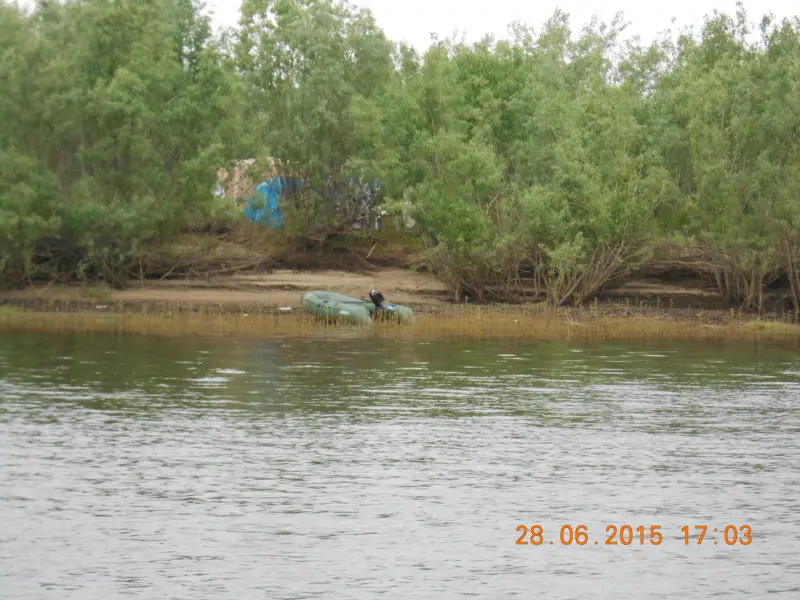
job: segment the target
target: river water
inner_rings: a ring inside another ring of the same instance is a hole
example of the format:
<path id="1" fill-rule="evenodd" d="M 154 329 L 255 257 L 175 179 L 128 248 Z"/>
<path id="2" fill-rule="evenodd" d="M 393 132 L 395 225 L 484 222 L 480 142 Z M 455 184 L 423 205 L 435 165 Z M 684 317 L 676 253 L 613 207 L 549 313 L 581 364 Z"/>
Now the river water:
<path id="1" fill-rule="evenodd" d="M 490 598 L 800 598 L 800 358 L 796 349 L 777 345 L 470 343 L 337 339 L 260 342 L 216 339 L 103 336 L 7 335 L 0 339 L 0 596 L 3 600 L 149 598 L 211 599 Z M 523 526 L 542 526 L 541 544 L 517 545 Z M 585 544 L 568 543 L 581 524 L 586 526 Z M 701 545 L 697 525 L 708 528 Z M 635 533 L 614 532 L 627 524 Z M 682 527 L 691 526 L 688 546 Z"/>

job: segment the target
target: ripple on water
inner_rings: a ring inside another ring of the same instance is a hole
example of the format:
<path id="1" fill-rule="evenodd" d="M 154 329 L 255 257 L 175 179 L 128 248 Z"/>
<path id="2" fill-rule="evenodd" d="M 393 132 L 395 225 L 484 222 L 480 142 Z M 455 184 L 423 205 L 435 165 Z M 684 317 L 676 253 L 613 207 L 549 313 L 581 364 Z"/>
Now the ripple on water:
<path id="1" fill-rule="evenodd" d="M 9 599 L 142 597 L 219 598 L 369 598 L 530 597 L 532 590 L 546 590 L 547 598 L 709 598 L 719 596 L 796 598 L 800 580 L 796 557 L 800 516 L 797 510 L 800 418 L 800 359 L 780 349 L 653 345 L 645 349 L 612 346 L 398 343 L 385 347 L 375 341 L 258 344 L 107 337 L 46 338 L 33 347 L 29 338 L 6 336 L 0 344 L 0 588 Z M 681 526 L 699 524 L 713 527 L 751 525 L 755 541 L 749 546 L 684 544 Z M 605 545 L 608 525 L 662 525 L 663 545 Z M 592 541 L 586 547 L 562 546 L 558 537 L 563 525 L 587 524 Z M 516 545 L 519 525 L 543 525 L 547 544 Z M 69 354 L 72 358 L 63 371 L 52 369 Z"/>

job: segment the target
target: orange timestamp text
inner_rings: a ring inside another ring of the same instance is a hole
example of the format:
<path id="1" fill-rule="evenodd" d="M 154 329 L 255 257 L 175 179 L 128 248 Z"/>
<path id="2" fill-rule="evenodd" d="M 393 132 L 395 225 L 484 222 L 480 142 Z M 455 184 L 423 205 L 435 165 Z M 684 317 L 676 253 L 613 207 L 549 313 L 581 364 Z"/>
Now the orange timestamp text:
<path id="1" fill-rule="evenodd" d="M 616 546 L 647 545 L 658 546 L 663 543 L 664 537 L 661 525 L 637 526 L 625 524 L 620 526 L 611 524 L 605 528 L 605 534 L 599 537 L 593 536 L 587 525 L 563 525 L 556 534 L 549 535 L 542 525 L 520 525 L 515 529 L 519 535 L 516 541 L 516 545 L 530 545 L 537 546 L 548 545 L 579 546 L 596 545 Z M 681 529 L 684 545 L 694 544 L 698 545 L 707 544 L 711 545 L 746 546 L 752 543 L 752 527 L 748 525 L 727 525 L 715 527 L 706 525 L 685 525 Z"/>

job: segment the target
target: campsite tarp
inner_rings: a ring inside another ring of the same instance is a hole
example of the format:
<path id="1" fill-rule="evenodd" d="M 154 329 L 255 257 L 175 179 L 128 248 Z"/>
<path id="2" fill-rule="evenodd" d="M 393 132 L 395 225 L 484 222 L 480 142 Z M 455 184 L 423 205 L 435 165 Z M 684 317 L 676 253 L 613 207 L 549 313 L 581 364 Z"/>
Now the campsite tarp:
<path id="1" fill-rule="evenodd" d="M 279 199 L 285 192 L 302 186 L 302 181 L 283 177 L 274 177 L 256 186 L 254 195 L 249 199 L 243 212 L 245 216 L 254 223 L 266 225 L 272 229 L 282 229 L 284 225 L 284 216 L 279 203 Z"/>

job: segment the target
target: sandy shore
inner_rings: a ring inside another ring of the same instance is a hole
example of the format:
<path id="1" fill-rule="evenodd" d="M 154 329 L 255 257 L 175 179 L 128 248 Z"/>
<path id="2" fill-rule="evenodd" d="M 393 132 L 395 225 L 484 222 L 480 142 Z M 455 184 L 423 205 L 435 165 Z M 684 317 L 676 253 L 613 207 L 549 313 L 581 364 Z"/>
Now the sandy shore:
<path id="1" fill-rule="evenodd" d="M 127 289 L 98 291 L 97 286 L 88 286 L 49 284 L 33 285 L 20 289 L 0 292 L 0 302 L 36 307 L 54 304 L 71 305 L 164 305 L 187 306 L 221 305 L 225 307 L 301 308 L 301 295 L 308 290 L 327 290 L 366 299 L 371 288 L 378 288 L 390 302 L 407 305 L 421 312 L 435 311 L 453 306 L 453 297 L 442 282 L 429 273 L 397 268 L 385 268 L 368 273 L 361 273 L 332 270 L 306 271 L 285 269 L 256 274 L 239 274 L 199 279 L 176 279 L 157 281 L 132 282 Z M 653 280 L 631 281 L 608 292 L 609 301 L 658 304 L 660 308 L 675 307 L 719 308 L 719 297 L 712 290 L 689 284 L 666 284 Z"/>
<path id="2" fill-rule="evenodd" d="M 302 293 L 309 290 L 330 290 L 352 296 L 366 298 L 371 289 L 378 288 L 390 302 L 412 306 L 421 309 L 449 304 L 450 296 L 442 283 L 433 276 L 402 269 L 385 269 L 375 273 L 364 274 L 338 271 L 308 271 L 278 270 L 265 274 L 242 274 L 198 280 L 173 280 L 134 282 L 126 290 L 111 290 L 104 296 L 91 289 L 78 286 L 50 285 L 33 286 L 0 293 L 0 301 L 33 305 L 57 302 L 63 303 L 130 304 L 211 305 L 273 308 L 288 307 L 300 309 Z"/>
<path id="3" fill-rule="evenodd" d="M 715 291 L 696 285 L 665 284 L 654 280 L 629 282 L 610 291 L 601 302 L 574 308 L 561 307 L 555 311 L 542 304 L 484 306 L 456 304 L 448 289 L 432 275 L 407 269 L 387 268 L 369 272 L 277 270 L 267 273 L 233 275 L 215 278 L 134 282 L 126 290 L 113 290 L 100 286 L 37 285 L 0 293 L 0 331 L 105 332 L 180 335 L 195 333 L 269 338 L 281 335 L 319 335 L 319 325 L 301 308 L 302 293 L 309 290 L 329 290 L 366 299 L 370 289 L 379 288 L 389 301 L 412 307 L 419 316 L 413 327 L 381 328 L 358 335 L 381 335 L 431 338 L 452 337 L 516 339 L 682 339 L 730 341 L 767 339 L 800 342 L 800 325 L 794 324 L 793 314 L 776 310 L 756 316 L 725 306 Z"/>
<path id="4" fill-rule="evenodd" d="M 0 306 L 25 310 L 27 317 L 14 316 L 11 321 L 25 324 L 37 315 L 60 315 L 59 328 L 69 316 L 75 327 L 94 327 L 92 319 L 102 319 L 104 315 L 153 315 L 169 319 L 177 315 L 202 315 L 220 318 L 226 316 L 252 318 L 258 315 L 293 315 L 299 318 L 308 317 L 302 306 L 302 293 L 311 290 L 329 290 L 366 300 L 371 289 L 378 288 L 390 302 L 409 306 L 420 316 L 455 318 L 458 324 L 469 314 L 473 322 L 477 317 L 488 331 L 511 327 L 506 334 L 513 338 L 516 319 L 554 319 L 572 330 L 590 324 L 595 329 L 601 322 L 622 332 L 656 329 L 660 336 L 676 326 L 690 332 L 695 327 L 728 327 L 733 323 L 771 322 L 781 327 L 781 336 L 800 337 L 800 331 L 793 314 L 775 304 L 761 314 L 748 313 L 726 305 L 714 290 L 697 282 L 667 283 L 657 280 L 630 281 L 606 292 L 599 302 L 577 307 L 561 307 L 554 312 L 540 302 L 520 305 L 466 306 L 457 304 L 445 285 L 430 273 L 408 269 L 387 267 L 368 272 L 281 269 L 265 273 L 237 274 L 215 277 L 133 282 L 125 290 L 112 290 L 105 286 L 31 285 L 21 289 L 0 292 Z M 544 325 L 531 322 L 525 326 L 540 330 Z M 146 326 L 130 322 L 129 329 Z M 145 328 L 159 328 L 159 324 L 148 323 Z M 5 326 L 10 322 L 6 313 Z"/>

